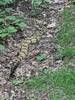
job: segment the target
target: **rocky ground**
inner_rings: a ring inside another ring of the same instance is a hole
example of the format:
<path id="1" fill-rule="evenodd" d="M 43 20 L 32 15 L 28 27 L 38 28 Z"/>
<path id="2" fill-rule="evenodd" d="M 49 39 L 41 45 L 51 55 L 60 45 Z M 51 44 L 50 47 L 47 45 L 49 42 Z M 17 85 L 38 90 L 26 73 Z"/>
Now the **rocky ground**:
<path id="1" fill-rule="evenodd" d="M 27 37 L 31 36 L 37 32 L 35 31 L 39 32 L 38 29 L 39 27 L 40 29 L 40 25 L 45 25 L 47 28 L 47 30 L 44 35 L 43 35 L 41 40 L 37 44 L 33 45 L 31 44 L 29 47 L 28 54 L 27 58 L 22 60 L 20 64 L 15 73 L 15 79 L 24 81 L 26 79 L 30 79 L 28 78 L 34 77 L 39 75 L 43 69 L 50 68 L 56 69 L 56 68 L 60 67 L 63 63 L 63 61 L 59 58 L 57 58 L 56 54 L 58 46 L 58 45 L 55 40 L 56 36 L 59 32 L 58 29 L 59 21 L 61 18 L 60 14 L 63 10 L 66 5 L 66 0 L 52 0 L 51 4 L 46 6 L 43 10 L 39 12 L 42 12 L 36 16 L 35 17 L 31 16 L 31 10 L 30 12 L 31 7 L 32 6 L 28 4 L 27 7 L 24 5 L 24 2 L 20 2 L 20 4 L 18 4 L 18 6 L 16 10 L 17 11 L 22 15 L 25 16 L 25 20 L 26 20 L 28 26 L 27 27 L 23 32 L 18 32 L 20 33 L 14 34 L 10 39 L 9 37 L 6 41 L 6 45 L 7 47 L 6 51 L 1 52 L 0 55 L 0 100 L 51 100 L 48 97 L 48 93 L 44 91 L 43 94 L 41 91 L 41 94 L 35 92 L 37 98 L 32 98 L 33 96 L 33 91 L 28 91 L 24 83 L 24 86 L 23 84 L 19 87 L 14 86 L 11 81 L 11 80 L 9 81 L 7 80 L 9 76 L 11 67 L 15 66 L 14 65 L 13 63 L 15 60 L 15 58 L 17 54 L 20 50 L 18 49 L 17 44 L 23 39 Z M 42 61 L 37 59 L 37 54 L 40 54 L 39 53 L 45 56 L 44 57 Z M 34 54 L 35 52 L 35 56 Z M 39 95 L 39 99 L 38 97 Z"/>

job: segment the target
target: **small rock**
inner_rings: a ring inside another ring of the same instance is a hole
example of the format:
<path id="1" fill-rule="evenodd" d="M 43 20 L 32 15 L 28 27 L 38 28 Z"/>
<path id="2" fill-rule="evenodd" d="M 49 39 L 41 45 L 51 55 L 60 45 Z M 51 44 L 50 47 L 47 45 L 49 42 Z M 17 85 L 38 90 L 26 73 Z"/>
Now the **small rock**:
<path id="1" fill-rule="evenodd" d="M 26 75 L 28 78 L 31 77 L 31 73 L 30 70 L 27 74 L 26 72 Z"/>
<path id="2" fill-rule="evenodd" d="M 44 18 L 47 16 L 45 15 L 47 14 L 43 13 Z"/>
<path id="3" fill-rule="evenodd" d="M 5 80 L 6 79 L 0 78 L 0 85 L 3 85 L 7 83 L 7 81 Z"/>
<path id="4" fill-rule="evenodd" d="M 0 62 L 5 62 L 6 61 L 6 57 L 0 57 Z"/>
<path id="5" fill-rule="evenodd" d="M 32 61 L 32 65 L 36 67 L 38 66 L 38 63 L 36 61 Z"/>
<path id="6" fill-rule="evenodd" d="M 32 44 L 36 43 L 38 41 L 34 38 L 32 38 L 31 41 Z"/>
<path id="7" fill-rule="evenodd" d="M 62 60 L 58 60 L 58 61 L 55 62 L 59 64 L 62 63 Z"/>
<path id="8" fill-rule="evenodd" d="M 53 38 L 53 35 L 47 32 L 46 35 L 47 33 L 47 37 Z"/>
<path id="9" fill-rule="evenodd" d="M 64 3 L 64 0 L 54 0 L 54 3 Z"/>
<path id="10" fill-rule="evenodd" d="M 42 14 L 44 18 L 48 16 L 47 15 L 45 11 L 43 11 Z"/>
<path id="11" fill-rule="evenodd" d="M 0 68 L 2 66 L 0 63 Z"/>
<path id="12" fill-rule="evenodd" d="M 36 20 L 37 22 L 37 24 L 42 24 L 42 21 L 40 20 Z"/>
<path id="13" fill-rule="evenodd" d="M 54 22 L 50 23 L 52 24 L 48 24 L 47 28 L 50 29 L 51 28 L 55 28 L 56 27 L 56 23 Z"/>
<path id="14" fill-rule="evenodd" d="M 53 63 L 55 64 L 52 66 L 56 67 L 54 68 L 62 66 L 63 64 L 62 60 L 59 60 Z"/>
<path id="15" fill-rule="evenodd" d="M 47 25 L 47 21 L 46 23 L 44 20 L 43 25 Z"/>

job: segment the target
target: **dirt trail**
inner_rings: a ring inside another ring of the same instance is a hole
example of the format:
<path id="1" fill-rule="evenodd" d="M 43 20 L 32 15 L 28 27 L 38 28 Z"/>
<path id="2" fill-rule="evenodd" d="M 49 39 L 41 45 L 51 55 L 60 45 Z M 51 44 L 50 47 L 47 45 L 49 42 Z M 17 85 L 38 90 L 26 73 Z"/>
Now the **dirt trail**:
<path id="1" fill-rule="evenodd" d="M 28 25 L 27 29 L 26 29 L 22 32 L 16 35 L 11 37 L 11 38 L 7 40 L 8 44 L 8 48 L 6 52 L 0 54 L 0 100 L 34 100 L 32 99 L 27 99 L 26 96 L 26 91 L 23 86 L 19 87 L 13 86 L 11 82 L 9 81 L 7 81 L 7 79 L 9 76 L 11 67 L 14 67 L 13 62 L 15 62 L 15 59 L 18 52 L 20 52 L 20 50 L 17 46 L 17 44 L 21 42 L 24 39 L 28 37 L 30 37 L 35 34 L 38 34 L 39 32 L 39 30 L 43 30 L 41 26 L 43 25 L 46 26 L 47 30 L 46 30 L 45 34 L 43 34 L 41 39 L 38 43 L 34 44 L 30 44 L 28 48 L 28 53 L 27 58 L 22 60 L 15 73 L 15 79 L 22 80 L 24 80 L 26 78 L 28 79 L 32 77 L 37 76 L 42 73 L 40 71 L 46 68 L 55 68 L 53 69 L 60 67 L 62 64 L 63 63 L 62 60 L 58 59 L 56 59 L 55 55 L 57 48 L 57 44 L 55 43 L 55 39 L 56 35 L 58 32 L 59 19 L 61 18 L 60 14 L 63 10 L 66 3 L 66 0 L 64 3 L 64 0 L 53 0 L 50 5 L 46 8 L 43 9 L 40 15 L 37 16 L 39 17 L 34 18 L 29 15 L 27 15 L 27 10 L 26 9 L 24 3 L 20 3 L 18 8 L 16 9 L 21 11 L 18 11 L 22 13 L 23 13 L 25 17 L 25 21 L 26 20 Z M 39 61 L 36 55 L 38 54 L 41 54 L 45 56 L 43 57 L 47 59 L 43 59 L 43 61 Z M 40 100 L 45 100 L 44 98 Z M 30 12 L 30 11 L 28 12 L 29 14 Z M 29 4 L 28 6 L 30 6 Z M 48 100 L 47 98 L 46 100 Z"/>

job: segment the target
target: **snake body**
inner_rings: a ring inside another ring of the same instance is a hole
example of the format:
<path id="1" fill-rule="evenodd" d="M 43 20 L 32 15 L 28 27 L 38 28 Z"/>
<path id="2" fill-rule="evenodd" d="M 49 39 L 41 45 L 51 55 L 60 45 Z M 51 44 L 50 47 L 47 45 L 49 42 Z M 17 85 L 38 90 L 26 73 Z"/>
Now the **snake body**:
<path id="1" fill-rule="evenodd" d="M 40 39 L 42 37 L 38 36 L 33 36 L 30 38 L 26 38 L 26 39 L 21 41 L 20 46 L 21 49 L 19 54 L 16 59 L 16 63 L 18 60 L 18 62 L 27 57 L 29 45 L 32 44 L 33 44 L 37 43 Z"/>
<path id="2" fill-rule="evenodd" d="M 27 57 L 29 45 L 31 44 L 35 44 L 41 40 L 39 39 L 41 39 L 43 34 L 46 32 L 46 28 L 42 28 L 44 29 L 39 32 L 39 33 L 32 36 L 24 39 L 25 40 L 22 40 L 20 44 L 19 44 L 21 49 L 20 50 L 19 55 L 16 57 L 15 61 L 16 65 L 15 63 L 14 67 L 11 68 L 11 70 L 9 78 L 13 77 L 13 73 L 14 74 L 22 59 L 25 59 Z"/>

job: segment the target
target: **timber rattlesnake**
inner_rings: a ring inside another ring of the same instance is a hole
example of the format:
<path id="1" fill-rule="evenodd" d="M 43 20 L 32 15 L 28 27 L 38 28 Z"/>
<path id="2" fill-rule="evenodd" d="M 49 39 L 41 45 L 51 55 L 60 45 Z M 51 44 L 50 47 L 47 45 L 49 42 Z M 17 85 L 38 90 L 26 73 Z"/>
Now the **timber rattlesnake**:
<path id="1" fill-rule="evenodd" d="M 16 57 L 15 61 L 16 65 L 15 63 L 14 67 L 11 68 L 9 79 L 12 77 L 13 77 L 13 75 L 15 72 L 20 63 L 21 60 L 27 57 L 29 45 L 31 44 L 35 44 L 41 40 L 39 39 L 41 39 L 43 34 L 45 33 L 47 29 L 46 26 L 42 26 L 42 31 L 41 29 L 39 33 L 32 36 L 24 39 L 25 40 L 22 40 L 20 44 L 19 44 L 21 49 L 18 56 Z"/>

